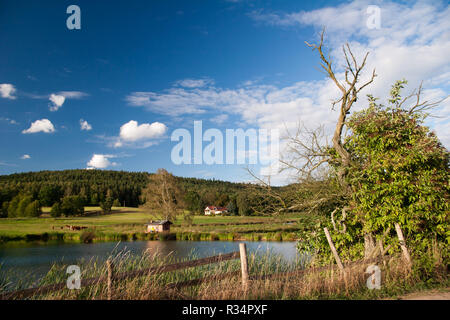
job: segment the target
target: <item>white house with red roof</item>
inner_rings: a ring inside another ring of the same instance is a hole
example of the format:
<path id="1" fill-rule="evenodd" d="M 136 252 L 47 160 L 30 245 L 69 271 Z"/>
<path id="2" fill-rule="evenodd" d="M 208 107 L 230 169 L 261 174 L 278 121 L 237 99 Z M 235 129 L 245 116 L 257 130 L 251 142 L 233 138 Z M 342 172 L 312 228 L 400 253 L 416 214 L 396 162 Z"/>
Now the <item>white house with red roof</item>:
<path id="1" fill-rule="evenodd" d="M 229 212 L 227 211 L 229 210 L 225 207 L 207 206 L 204 211 L 205 215 L 209 215 L 213 214 L 216 215 Z"/>

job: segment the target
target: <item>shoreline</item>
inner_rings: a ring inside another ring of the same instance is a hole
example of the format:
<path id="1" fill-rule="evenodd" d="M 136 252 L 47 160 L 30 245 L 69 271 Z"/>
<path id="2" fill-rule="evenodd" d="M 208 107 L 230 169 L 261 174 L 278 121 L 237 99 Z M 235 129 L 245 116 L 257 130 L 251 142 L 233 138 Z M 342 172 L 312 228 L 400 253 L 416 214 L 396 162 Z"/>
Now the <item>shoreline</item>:
<path id="1" fill-rule="evenodd" d="M 296 232 L 284 232 L 246 233 L 238 233 L 234 232 L 226 233 L 204 232 L 183 232 L 161 233 L 109 233 L 86 231 L 80 233 L 58 232 L 46 232 L 38 234 L 10 235 L 0 235 L 0 246 L 11 244 L 26 244 L 39 243 L 46 244 L 50 242 L 59 243 L 68 243 L 75 244 L 104 242 L 127 241 L 231 241 L 267 241 L 290 242 L 298 241 Z"/>

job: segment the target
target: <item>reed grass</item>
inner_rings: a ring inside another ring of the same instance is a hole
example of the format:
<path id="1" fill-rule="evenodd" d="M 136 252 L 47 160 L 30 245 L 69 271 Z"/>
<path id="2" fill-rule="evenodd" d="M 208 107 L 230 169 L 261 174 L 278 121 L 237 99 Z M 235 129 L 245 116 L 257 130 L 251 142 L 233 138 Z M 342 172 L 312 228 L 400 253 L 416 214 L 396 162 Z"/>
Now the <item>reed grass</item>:
<path id="1" fill-rule="evenodd" d="M 190 287 L 176 289 L 173 285 L 189 280 L 207 277 L 216 277 L 224 273 L 235 272 L 239 275 L 240 261 L 234 260 L 158 274 L 151 274 L 115 282 L 112 299 L 137 300 L 193 299 L 206 300 L 251 299 L 375 299 L 391 297 L 409 292 L 418 288 L 429 288 L 449 285 L 448 275 L 444 269 L 436 268 L 441 272 L 428 279 L 421 279 L 416 272 L 410 272 L 400 257 L 394 257 L 387 262 L 379 265 L 382 271 L 382 290 L 369 290 L 366 285 L 368 275 L 364 273 L 368 264 L 349 267 L 345 273 L 338 270 L 335 266 L 326 271 L 307 272 L 293 275 L 292 272 L 305 267 L 305 258 L 292 263 L 286 262 L 282 257 L 270 252 L 263 253 L 253 252 L 248 256 L 249 270 L 251 279 L 247 291 L 242 288 L 240 275 L 225 279 L 216 279 Z M 119 273 L 166 265 L 199 258 L 192 253 L 187 259 L 176 259 L 173 255 L 163 256 L 158 253 L 145 252 L 142 256 L 133 255 L 128 251 L 112 252 L 110 258 L 114 265 L 114 270 Z M 107 287 L 103 282 L 76 290 L 65 289 L 41 295 L 37 294 L 29 299 L 59 300 L 64 299 L 83 299 L 90 300 L 107 299 Z M 13 286 L 7 279 L 0 282 L 0 291 L 11 291 L 26 287 L 42 286 L 66 281 L 68 276 L 66 272 L 67 265 L 60 263 L 53 265 L 50 271 L 39 281 L 26 281 L 26 276 Z M 107 275 L 105 261 L 97 258 L 85 261 L 81 259 L 78 263 L 82 271 L 81 277 L 85 279 Z M 278 278 L 263 278 L 274 274 L 281 274 Z M 288 276 L 282 274 L 291 272 Z"/>

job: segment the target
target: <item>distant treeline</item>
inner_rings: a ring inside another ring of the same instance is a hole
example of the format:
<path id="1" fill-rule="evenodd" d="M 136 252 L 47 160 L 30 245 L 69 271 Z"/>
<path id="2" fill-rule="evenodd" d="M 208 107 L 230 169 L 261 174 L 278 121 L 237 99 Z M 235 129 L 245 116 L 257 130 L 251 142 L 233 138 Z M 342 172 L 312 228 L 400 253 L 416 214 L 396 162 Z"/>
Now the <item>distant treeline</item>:
<path id="1" fill-rule="evenodd" d="M 144 172 L 134 172 L 78 169 L 80 170 L 47 171 L 20 173 L 0 176 L 0 217 L 40 216 L 42 207 L 53 207 L 60 213 L 56 215 L 76 215 L 83 214 L 82 206 L 101 206 L 107 202 L 114 202 L 113 206 L 120 206 L 137 207 L 142 204 L 142 190 L 147 186 L 151 174 Z M 205 207 L 209 205 L 229 207 L 230 214 L 241 215 L 250 215 L 261 214 L 264 210 L 264 200 L 254 196 L 249 190 L 249 184 L 227 182 L 213 179 L 209 180 L 192 178 L 176 177 L 177 184 L 182 191 L 182 206 L 193 214 L 202 214 Z"/>
<path id="2" fill-rule="evenodd" d="M 90 170 L 65 170 L 61 171 L 46 171 L 22 173 L 0 176 L 0 200 L 3 216 L 34 216 L 38 215 L 35 208 L 43 206 L 52 206 L 56 203 L 63 203 L 64 198 L 66 203 L 73 201 L 86 206 L 98 206 L 108 198 L 123 206 L 137 207 L 140 203 L 141 190 L 146 186 L 148 179 L 148 173 L 139 172 Z M 30 203 L 34 203 L 33 208 L 25 209 Z"/>

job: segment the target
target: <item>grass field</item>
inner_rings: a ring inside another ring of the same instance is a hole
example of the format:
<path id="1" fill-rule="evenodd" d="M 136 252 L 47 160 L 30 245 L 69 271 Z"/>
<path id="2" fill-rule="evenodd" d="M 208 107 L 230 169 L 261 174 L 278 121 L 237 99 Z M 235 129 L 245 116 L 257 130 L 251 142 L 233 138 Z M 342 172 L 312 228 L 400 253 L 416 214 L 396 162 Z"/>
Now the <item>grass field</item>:
<path id="1" fill-rule="evenodd" d="M 96 240 L 139 239 L 155 239 L 154 235 L 145 235 L 145 223 L 149 222 L 152 218 L 150 214 L 141 209 L 125 207 L 113 208 L 113 213 L 106 215 L 102 214 L 99 207 L 86 207 L 85 212 L 89 215 L 82 217 L 72 217 L 52 218 L 49 214 L 50 208 L 43 208 L 43 215 L 38 218 L 9 218 L 0 220 L 0 241 L 21 240 L 38 240 L 44 238 L 67 240 L 78 240 L 83 231 L 74 231 L 64 227 L 70 225 L 87 227 L 89 231 L 97 235 Z M 298 214 L 279 217 L 252 217 L 230 216 L 194 216 L 192 224 L 188 225 L 180 215 L 171 227 L 171 234 L 178 239 L 189 240 L 216 240 L 221 239 L 234 240 L 238 239 L 257 240 L 295 240 L 295 233 L 299 228 L 299 223 L 308 223 L 307 218 L 299 218 Z"/>

